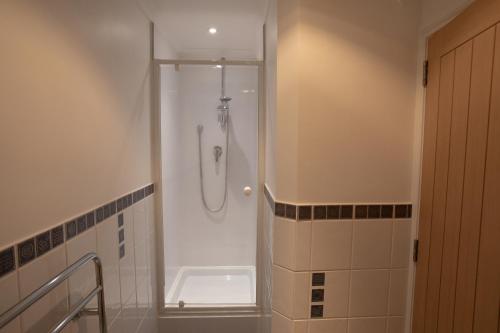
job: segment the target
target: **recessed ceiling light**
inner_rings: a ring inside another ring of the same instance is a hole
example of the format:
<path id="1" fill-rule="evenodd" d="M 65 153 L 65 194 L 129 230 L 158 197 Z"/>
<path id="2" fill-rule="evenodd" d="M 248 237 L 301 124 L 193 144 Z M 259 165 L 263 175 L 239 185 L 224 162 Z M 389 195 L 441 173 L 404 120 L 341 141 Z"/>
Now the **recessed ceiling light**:
<path id="1" fill-rule="evenodd" d="M 212 28 L 208 28 L 210 29 L 208 30 L 210 34 L 216 34 L 217 33 L 217 29 L 214 27 L 210 27 Z"/>

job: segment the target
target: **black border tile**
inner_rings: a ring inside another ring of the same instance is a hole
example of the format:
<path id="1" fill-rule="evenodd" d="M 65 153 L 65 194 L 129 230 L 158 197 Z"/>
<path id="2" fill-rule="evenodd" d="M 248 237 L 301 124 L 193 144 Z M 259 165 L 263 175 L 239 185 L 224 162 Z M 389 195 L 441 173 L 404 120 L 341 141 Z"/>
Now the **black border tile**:
<path id="1" fill-rule="evenodd" d="M 77 233 L 79 234 L 83 232 L 87 229 L 86 215 L 82 215 L 84 216 L 81 216 L 76 219 L 77 227 Z"/>
<path id="2" fill-rule="evenodd" d="M 312 286 L 324 286 L 325 284 L 326 274 L 322 272 L 315 272 L 317 273 L 312 273 L 312 278 L 311 280 Z"/>
<path id="3" fill-rule="evenodd" d="M 323 316 L 323 305 L 311 305 L 311 318 L 322 318 Z"/>
<path id="4" fill-rule="evenodd" d="M 74 220 L 66 223 L 65 222 L 66 240 L 68 240 L 76 236 L 77 234 L 77 228 L 76 221 Z"/>
<path id="5" fill-rule="evenodd" d="M 52 247 L 51 244 L 51 234 L 50 230 L 40 234 L 35 237 L 36 245 L 36 256 L 38 257 L 50 251 Z"/>
<path id="6" fill-rule="evenodd" d="M 338 205 L 328 205 L 327 208 L 327 219 L 339 219 L 340 217 L 340 213 L 341 207 Z"/>
<path id="7" fill-rule="evenodd" d="M 311 302 L 324 302 L 324 289 L 312 289 L 311 292 Z"/>
<path id="8" fill-rule="evenodd" d="M 298 216 L 298 220 L 305 221 L 305 220 L 309 221 L 312 220 L 312 206 L 297 206 Z"/>
<path id="9" fill-rule="evenodd" d="M 54 248 L 64 243 L 64 229 L 62 225 L 61 225 L 51 229 L 51 242 L 52 248 Z"/>
<path id="10" fill-rule="evenodd" d="M 125 244 L 121 244 L 119 247 L 119 259 L 122 259 L 125 255 Z"/>
<path id="11" fill-rule="evenodd" d="M 119 244 L 123 243 L 125 240 L 125 236 L 124 234 L 125 232 L 123 228 L 118 230 L 118 236 Z"/>
<path id="12" fill-rule="evenodd" d="M 18 253 L 18 263 L 19 267 L 23 266 L 31 261 L 36 258 L 35 239 L 36 238 L 31 238 L 22 242 L 17 245 Z"/>
<path id="13" fill-rule="evenodd" d="M 110 212 L 110 216 L 114 216 L 112 215 L 116 214 L 117 210 L 117 206 L 116 201 L 113 201 L 107 205 L 109 205 Z"/>
<path id="14" fill-rule="evenodd" d="M 285 204 L 285 212 L 286 218 L 296 220 L 297 218 L 297 206 L 292 204 Z"/>
<path id="15" fill-rule="evenodd" d="M 408 218 L 412 218 L 412 204 L 409 204 L 407 208 L 407 216 Z"/>
<path id="16" fill-rule="evenodd" d="M 93 211 L 86 214 L 87 229 L 88 228 L 90 228 L 94 226 L 95 224 L 95 211 Z"/>
<path id="17" fill-rule="evenodd" d="M 276 202 L 275 205 L 275 215 L 279 217 L 285 217 L 286 215 L 286 204 L 280 202 Z"/>
<path id="18" fill-rule="evenodd" d="M 15 271 L 16 267 L 15 256 L 14 246 L 5 249 L 1 251 L 0 252 L 0 277 L 1 277 L 11 272 Z"/>
<path id="19" fill-rule="evenodd" d="M 366 219 L 368 215 L 368 206 L 366 205 L 356 205 L 355 208 L 355 218 L 358 219 Z"/>
<path id="20" fill-rule="evenodd" d="M 381 216 L 381 205 L 369 205 L 368 208 L 368 218 L 373 219 L 379 219 Z"/>
<path id="21" fill-rule="evenodd" d="M 102 207 L 103 209 L 103 219 L 105 220 L 111 216 L 111 213 L 110 206 L 111 205 L 107 204 Z"/>
<path id="22" fill-rule="evenodd" d="M 104 219 L 104 208 L 102 207 L 98 207 L 100 208 L 96 209 L 96 223 L 99 223 L 103 221 Z"/>
<path id="23" fill-rule="evenodd" d="M 340 218 L 343 219 L 352 219 L 353 217 L 353 205 L 341 205 L 340 210 Z"/>
<path id="24" fill-rule="evenodd" d="M 395 206 L 395 218 L 407 218 L 408 214 L 408 206 L 409 205 L 399 204 Z"/>
<path id="25" fill-rule="evenodd" d="M 122 213 L 118 214 L 117 221 L 117 223 L 119 228 L 122 227 L 123 227 L 124 223 L 124 215 L 125 214 Z"/>
<path id="26" fill-rule="evenodd" d="M 393 217 L 394 205 L 382 205 L 381 210 L 381 218 L 385 218 L 392 219 Z"/>
<path id="27" fill-rule="evenodd" d="M 325 205 L 320 205 L 318 206 L 314 206 L 313 213 L 314 211 L 314 220 L 323 220 L 327 218 L 327 206 Z"/>

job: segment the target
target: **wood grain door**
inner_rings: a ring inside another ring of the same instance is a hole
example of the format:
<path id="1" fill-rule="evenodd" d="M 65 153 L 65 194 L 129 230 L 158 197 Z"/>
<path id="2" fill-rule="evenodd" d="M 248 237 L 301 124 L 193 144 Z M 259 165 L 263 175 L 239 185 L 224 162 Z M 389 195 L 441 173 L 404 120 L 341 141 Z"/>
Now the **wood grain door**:
<path id="1" fill-rule="evenodd" d="M 429 76 L 427 88 L 419 229 L 420 254 L 417 264 L 412 327 L 414 333 L 442 333 L 455 332 L 498 333 L 500 309 L 500 23 L 500 0 L 478 0 L 466 11 L 431 37 L 428 43 Z"/>

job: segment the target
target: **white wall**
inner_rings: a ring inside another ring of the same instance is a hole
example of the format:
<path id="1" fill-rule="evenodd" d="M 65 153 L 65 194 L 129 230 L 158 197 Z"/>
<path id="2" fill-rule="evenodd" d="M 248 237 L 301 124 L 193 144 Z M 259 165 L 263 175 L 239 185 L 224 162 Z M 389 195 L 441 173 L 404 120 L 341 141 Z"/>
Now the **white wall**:
<path id="1" fill-rule="evenodd" d="M 165 66 L 162 75 L 164 83 L 162 88 L 165 101 L 162 105 L 163 146 L 164 208 L 164 240 L 167 289 L 177 266 L 232 266 L 255 265 L 256 255 L 257 209 L 257 167 L 258 73 L 256 67 L 227 66 L 226 94 L 234 99 L 231 102 L 231 119 L 229 157 L 228 202 L 223 212 L 215 214 L 208 213 L 203 207 L 200 194 L 198 159 L 198 143 L 196 127 L 199 123 L 204 126 L 202 147 L 206 197 L 209 205 L 213 207 L 219 204 L 223 198 L 224 156 L 219 164 L 218 174 L 214 165 L 212 148 L 215 144 L 220 145 L 225 151 L 225 136 L 218 126 L 216 109 L 220 95 L 220 70 L 210 66 L 181 66 L 179 72 L 175 72 L 172 66 Z M 243 195 L 244 186 L 250 186 L 255 190 L 249 198 Z"/>

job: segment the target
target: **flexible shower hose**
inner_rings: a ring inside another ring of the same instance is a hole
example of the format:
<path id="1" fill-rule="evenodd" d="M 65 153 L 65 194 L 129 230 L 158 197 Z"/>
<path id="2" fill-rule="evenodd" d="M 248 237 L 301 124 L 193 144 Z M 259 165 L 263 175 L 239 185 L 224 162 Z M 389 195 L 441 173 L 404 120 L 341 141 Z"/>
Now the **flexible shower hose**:
<path id="1" fill-rule="evenodd" d="M 206 200 L 204 188 L 204 176 L 202 162 L 202 139 L 203 125 L 197 125 L 198 138 L 199 164 L 200 184 L 200 188 L 202 201 L 205 208 L 209 211 L 213 213 L 219 212 L 223 209 L 225 204 L 227 200 L 227 191 L 228 169 L 229 147 L 229 127 L 227 122 L 225 127 L 226 137 L 226 141 L 225 164 L 225 168 L 224 191 L 224 195 L 222 203 L 216 208 L 210 208 Z"/>

